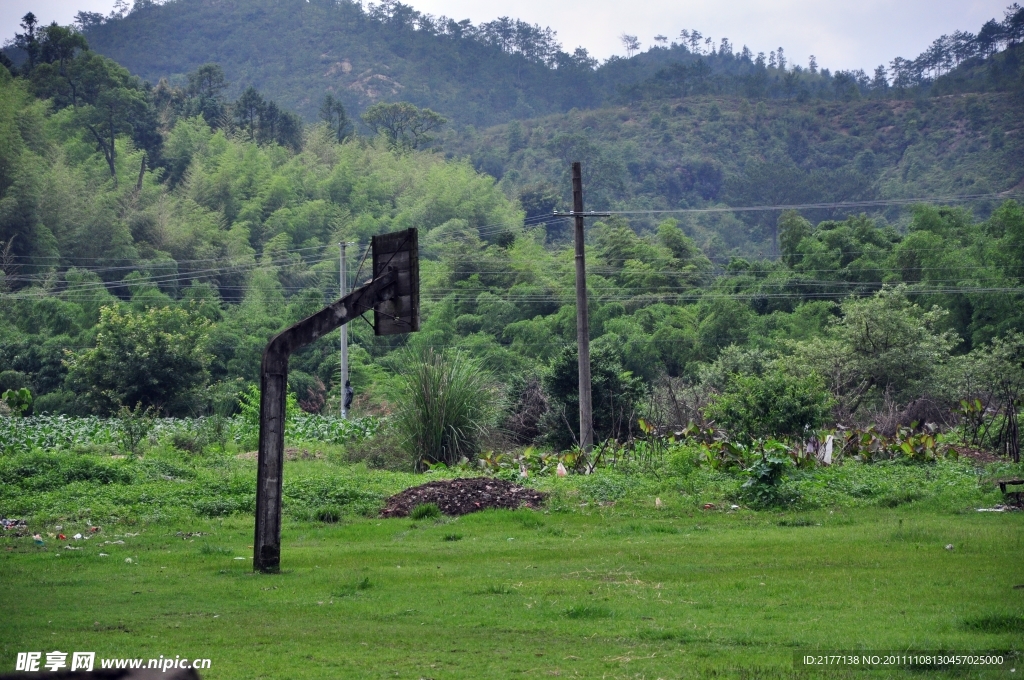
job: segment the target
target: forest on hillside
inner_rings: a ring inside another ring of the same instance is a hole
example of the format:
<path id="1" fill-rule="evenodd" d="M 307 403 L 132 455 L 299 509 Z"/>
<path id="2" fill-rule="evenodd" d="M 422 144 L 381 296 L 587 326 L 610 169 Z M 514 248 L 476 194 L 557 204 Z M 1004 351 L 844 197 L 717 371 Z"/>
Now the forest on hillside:
<path id="1" fill-rule="evenodd" d="M 343 102 L 327 93 L 318 104 L 319 123 L 311 124 L 254 87 L 236 90 L 219 64 L 201 64 L 177 82 L 148 83 L 92 48 L 75 28 L 34 24 L 25 62 L 0 69 L 0 393 L 9 394 L 5 407 L 28 413 L 109 415 L 127 407 L 180 416 L 237 413 L 256 381 L 262 349 L 272 335 L 338 296 L 338 242 L 354 242 L 351 282 L 364 279 L 359 260 L 372 235 L 412 227 L 420 229 L 423 299 L 421 333 L 380 339 L 358 320 L 349 327 L 356 412 L 388 414 L 404 368 L 425 352 L 456 353 L 477 368 L 496 401 L 487 418 L 507 442 L 565 448 L 578 437 L 571 415 L 577 407 L 573 256 L 565 216 L 552 213 L 565 205 L 567 162 L 583 159 L 588 205 L 608 213 L 587 228 L 595 422 L 598 438 L 618 439 L 658 412 L 680 424 L 713 422 L 743 436 L 792 435 L 825 424 L 879 424 L 887 433 L 904 422 L 975 422 L 975 444 L 1009 446 L 1024 357 L 1024 212 L 1011 190 L 1020 183 L 1022 143 L 1014 91 L 794 102 L 710 94 L 583 111 L 454 135 L 442 115 L 407 102 L 376 102 L 358 118 L 375 136 L 361 134 Z M 337 410 L 341 391 L 336 338 L 323 338 L 290 362 L 294 407 L 317 413 Z M 915 201 L 922 196 L 981 196 L 970 206 Z M 843 202 L 885 200 L 868 214 Z M 803 211 L 782 209 L 796 203 L 827 204 Z M 1012 56 L 1013 45 L 984 61 Z"/>
<path id="2" fill-rule="evenodd" d="M 566 446 L 572 443 L 576 361 L 572 252 L 551 216 L 529 219 L 493 178 L 443 154 L 389 143 L 388 138 L 340 137 L 326 122 L 303 129 L 301 138 L 282 140 L 237 123 L 214 129 L 200 113 L 190 116 L 148 103 L 153 94 L 108 59 L 78 51 L 85 72 L 105 74 L 78 100 L 36 96 L 37 88 L 59 86 L 57 60 L 26 78 L 0 74 L 0 228 L 4 241 L 0 389 L 29 390 L 34 413 L 108 414 L 123 406 L 147 406 L 166 414 L 232 413 L 257 376 L 260 354 L 269 336 L 338 295 L 337 242 L 358 242 L 360 253 L 373 234 L 414 226 L 421 230 L 423 331 L 409 336 L 378 338 L 359 321 L 350 325 L 352 377 L 359 413 L 386 413 L 393 384 L 411 350 L 460 351 L 492 379 L 501 406 L 490 416 L 513 441 Z M 902 231 L 863 215 L 811 223 L 794 210 L 775 215 L 781 258 L 708 257 L 674 218 L 661 219 L 652 229 L 635 229 L 625 214 L 594 222 L 588 234 L 596 429 L 600 438 L 622 434 L 669 392 L 680 417 L 702 418 L 710 395 L 734 395 L 720 403 L 718 420 L 756 435 L 766 425 L 745 419 L 742 399 L 801 393 L 790 428 L 823 423 L 871 421 L 926 404 L 941 416 L 972 395 L 989 394 L 1023 347 L 1024 209 L 1009 199 L 982 221 L 962 208 L 917 205 Z M 290 381 L 300 407 L 315 412 L 336 409 L 339 392 L 336 338 L 325 338 L 293 359 Z M 95 125 L 120 111 L 127 122 L 108 140 Z"/>
<path id="3" fill-rule="evenodd" d="M 1016 4 L 978 29 L 939 37 L 922 55 L 881 66 L 872 74 L 799 65 L 780 47 L 764 55 L 687 29 L 644 50 L 627 44 L 628 58 L 615 57 L 601 64 L 581 51 L 564 52 L 553 31 L 505 17 L 478 25 L 425 15 L 396 1 L 363 6 L 349 3 L 212 3 L 196 0 L 168 2 L 124 4 L 107 17 L 83 13 L 71 31 L 96 54 L 113 56 L 147 87 L 166 128 L 178 118 L 201 114 L 212 128 L 245 126 L 251 139 L 269 134 L 291 149 L 299 148 L 302 124 L 326 119 L 341 139 L 350 134 L 375 135 L 383 128 L 357 114 L 397 101 L 434 116 L 434 133 L 409 143 L 438 148 L 450 159 L 469 158 L 475 169 L 499 180 L 501 189 L 534 219 L 569 205 L 568 162 L 584 161 L 588 208 L 602 210 L 694 210 L 678 214 L 683 229 L 712 257 L 779 255 L 775 212 L 703 213 L 721 206 L 770 206 L 859 202 L 872 217 L 905 227 L 906 214 L 899 206 L 870 203 L 972 196 L 961 204 L 985 218 L 1024 180 L 1024 137 L 1017 112 L 1022 106 L 1021 9 Z M 7 50 L 27 68 L 41 49 L 48 28 L 35 19 Z M 838 208 L 807 211 L 810 220 L 841 219 L 849 215 Z M 631 220 L 637 230 L 652 233 L 658 219 L 637 213 Z M 557 223 L 552 223 L 550 239 L 565 238 Z M 184 167 L 168 168 L 174 182 Z M 42 84 L 36 94 L 50 96 Z"/>
<path id="4" fill-rule="evenodd" d="M 645 51 L 634 36 L 622 36 L 627 57 L 614 56 L 601 64 L 581 48 L 563 48 L 553 30 L 505 16 L 479 24 L 426 14 L 396 0 L 367 4 L 330 0 L 247 0 L 240 2 L 135 0 L 132 6 L 123 0 L 109 16 L 80 11 L 76 25 L 96 52 L 113 59 L 153 85 L 165 77 L 172 86 L 183 86 L 188 73 L 211 61 L 223 67 L 233 99 L 251 85 L 310 122 L 316 119 L 321 98 L 328 92 L 356 113 L 379 101 L 406 101 L 436 110 L 460 127 L 470 124 L 479 127 L 612 104 L 715 94 L 758 100 L 853 100 L 863 98 L 912 98 L 922 93 L 1021 91 L 1023 74 L 1019 45 L 1024 35 L 1024 13 L 1017 3 L 973 32 L 962 30 L 938 37 L 925 52 L 912 59 L 897 57 L 868 74 L 859 69 L 819 66 L 814 57 L 787 55 L 782 46 L 763 52 L 681 26 L 677 36 L 659 36 Z M 28 57 L 17 39 L 7 48 L 16 63 Z"/>

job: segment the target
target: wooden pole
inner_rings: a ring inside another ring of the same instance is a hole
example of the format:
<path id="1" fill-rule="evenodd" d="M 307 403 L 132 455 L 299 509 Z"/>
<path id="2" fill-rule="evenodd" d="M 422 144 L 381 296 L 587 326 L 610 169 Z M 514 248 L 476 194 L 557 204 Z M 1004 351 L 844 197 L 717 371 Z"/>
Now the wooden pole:
<path id="1" fill-rule="evenodd" d="M 340 385 L 341 397 L 341 418 L 347 418 L 347 412 L 345 407 L 346 393 L 346 388 L 348 380 L 348 361 L 347 324 L 340 327 L 341 367 Z M 346 256 L 346 242 L 340 244 L 340 270 L 339 274 L 340 286 L 340 298 L 346 297 L 347 291 Z"/>
<path id="2" fill-rule="evenodd" d="M 575 260 L 579 390 L 580 446 L 584 451 L 589 452 L 593 445 L 592 384 L 589 345 L 589 318 L 586 281 L 582 179 L 581 162 L 572 162 L 573 208 L 575 223 Z"/>

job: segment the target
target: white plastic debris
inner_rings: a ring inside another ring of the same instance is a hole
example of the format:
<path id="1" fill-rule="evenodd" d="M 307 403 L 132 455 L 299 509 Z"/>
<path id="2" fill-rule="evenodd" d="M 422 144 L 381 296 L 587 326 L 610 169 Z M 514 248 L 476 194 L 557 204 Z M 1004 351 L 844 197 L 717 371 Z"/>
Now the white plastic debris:
<path id="1" fill-rule="evenodd" d="M 132 564 L 133 562 L 132 558 L 126 558 L 125 561 L 125 563 Z"/>
<path id="2" fill-rule="evenodd" d="M 947 544 L 944 548 L 948 551 L 953 551 L 954 549 L 954 545 L 952 544 Z"/>
<path id="3" fill-rule="evenodd" d="M 81 533 L 76 533 L 73 537 L 74 540 L 81 540 L 83 537 Z"/>
<path id="4" fill-rule="evenodd" d="M 655 502 L 655 503 L 656 508 L 660 508 L 659 509 L 663 507 L 663 503 L 660 497 L 656 497 Z"/>
<path id="5" fill-rule="evenodd" d="M 562 462 L 559 462 L 556 469 L 556 475 L 559 477 L 567 477 L 567 471 L 565 467 Z"/>

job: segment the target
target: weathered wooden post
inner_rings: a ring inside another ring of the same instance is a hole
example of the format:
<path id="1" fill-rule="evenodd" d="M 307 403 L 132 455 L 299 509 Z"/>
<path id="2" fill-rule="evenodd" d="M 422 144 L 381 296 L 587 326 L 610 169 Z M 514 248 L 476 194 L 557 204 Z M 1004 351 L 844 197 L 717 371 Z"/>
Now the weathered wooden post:
<path id="1" fill-rule="evenodd" d="M 580 433 L 579 443 L 582 450 L 589 454 L 593 446 L 593 436 L 592 384 L 589 337 L 589 315 L 586 282 L 584 217 L 581 162 L 573 162 L 572 170 L 575 262 L 577 321 L 579 407 Z"/>
<path id="2" fill-rule="evenodd" d="M 419 331 L 419 279 L 417 230 L 411 229 L 372 238 L 373 277 L 368 283 L 280 333 L 270 340 L 263 354 L 261 373 L 261 391 L 255 534 L 253 564 L 254 570 L 270 573 L 280 571 L 281 522 L 285 408 L 287 388 L 288 361 L 290 354 L 370 310 L 374 310 L 376 335 L 384 335 Z"/>

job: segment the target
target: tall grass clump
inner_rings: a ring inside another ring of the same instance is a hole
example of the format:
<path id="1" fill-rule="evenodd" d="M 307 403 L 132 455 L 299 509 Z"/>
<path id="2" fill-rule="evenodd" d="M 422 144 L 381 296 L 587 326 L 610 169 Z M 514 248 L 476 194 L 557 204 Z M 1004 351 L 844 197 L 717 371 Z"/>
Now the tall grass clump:
<path id="1" fill-rule="evenodd" d="M 493 396 L 488 383 L 488 377 L 477 361 L 457 351 L 435 351 L 432 347 L 418 352 L 412 351 L 406 354 L 397 397 L 397 412 L 394 425 L 408 451 L 421 469 L 425 464 L 444 463 L 448 465 L 458 464 L 463 457 L 471 457 L 478 449 L 478 443 L 485 430 L 492 408 Z"/>

